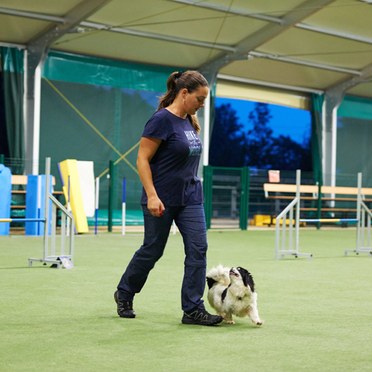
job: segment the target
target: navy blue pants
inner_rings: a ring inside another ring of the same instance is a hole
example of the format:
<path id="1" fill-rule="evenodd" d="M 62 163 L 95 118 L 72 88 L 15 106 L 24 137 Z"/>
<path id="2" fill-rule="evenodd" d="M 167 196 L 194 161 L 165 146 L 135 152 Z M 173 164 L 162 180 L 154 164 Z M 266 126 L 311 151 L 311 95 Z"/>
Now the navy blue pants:
<path id="1" fill-rule="evenodd" d="M 127 267 L 118 285 L 119 297 L 125 300 L 132 300 L 135 294 L 140 292 L 146 281 L 150 271 L 163 254 L 173 221 L 174 220 L 183 238 L 185 255 L 184 266 L 184 274 L 181 294 L 182 310 L 187 312 L 204 306 L 202 298 L 204 293 L 206 281 L 206 263 L 207 241 L 206 225 L 203 204 L 180 207 L 167 207 L 162 217 L 156 217 L 152 216 L 146 207 L 143 207 L 145 232 L 143 244 L 135 253 Z"/>

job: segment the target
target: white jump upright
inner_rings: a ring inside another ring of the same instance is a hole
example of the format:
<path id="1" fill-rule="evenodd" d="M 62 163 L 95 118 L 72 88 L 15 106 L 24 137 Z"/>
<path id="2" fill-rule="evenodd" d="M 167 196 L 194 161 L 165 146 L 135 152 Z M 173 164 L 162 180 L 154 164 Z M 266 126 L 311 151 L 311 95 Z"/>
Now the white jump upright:
<path id="1" fill-rule="evenodd" d="M 364 197 L 362 189 L 362 173 L 358 173 L 358 185 L 357 208 L 357 223 L 356 244 L 356 248 L 354 249 L 345 250 L 345 256 L 349 253 L 355 253 L 358 255 L 361 253 L 367 253 L 372 255 L 371 225 L 372 215 L 372 211 L 368 208 L 363 199 Z"/>
<path id="2" fill-rule="evenodd" d="M 276 239 L 275 246 L 276 258 L 279 259 L 287 255 L 293 256 L 296 258 L 301 256 L 311 258 L 313 254 L 300 252 L 299 245 L 299 235 L 300 213 L 300 194 L 301 174 L 301 170 L 296 170 L 296 197 L 289 204 L 276 218 Z"/>
<path id="3" fill-rule="evenodd" d="M 297 258 L 300 256 L 312 257 L 312 253 L 301 253 L 299 249 L 299 227 L 302 222 L 306 223 L 325 222 L 331 223 L 344 222 L 356 222 L 357 226 L 356 235 L 356 248 L 345 250 L 345 255 L 352 253 L 358 254 L 365 253 L 372 255 L 372 238 L 371 234 L 372 212 L 368 207 L 364 201 L 365 196 L 363 195 L 362 182 L 362 173 L 358 173 L 358 191 L 356 203 L 357 207 L 356 218 L 342 219 L 338 218 L 304 219 L 300 219 L 300 196 L 301 170 L 296 170 L 296 197 L 290 203 L 276 218 L 276 242 L 275 246 L 277 259 L 284 257 L 286 255 L 291 255 Z M 296 220 L 293 222 L 293 217 Z"/>
<path id="4" fill-rule="evenodd" d="M 46 158 L 45 173 L 46 171 L 45 204 L 44 234 L 43 247 L 43 258 L 29 258 L 28 261 L 30 268 L 34 262 L 40 262 L 44 264 L 50 264 L 58 268 L 64 267 L 69 268 L 73 267 L 74 235 L 74 222 L 73 215 L 49 192 L 50 174 L 50 158 Z M 61 229 L 59 246 L 58 248 L 56 242 L 57 238 L 56 229 L 58 208 L 61 212 Z M 51 231 L 49 234 L 49 221 L 52 220 L 51 227 Z M 50 201 L 52 204 L 52 212 L 50 216 Z"/>

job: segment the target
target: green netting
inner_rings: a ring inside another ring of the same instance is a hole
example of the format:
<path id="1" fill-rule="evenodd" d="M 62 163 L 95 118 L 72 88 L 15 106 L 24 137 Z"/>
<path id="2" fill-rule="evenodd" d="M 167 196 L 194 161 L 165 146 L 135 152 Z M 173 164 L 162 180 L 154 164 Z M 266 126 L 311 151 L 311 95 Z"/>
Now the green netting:
<path id="1" fill-rule="evenodd" d="M 0 53 L 1 67 L 2 71 L 6 72 L 15 73 L 23 73 L 24 71 L 23 58 L 24 60 L 24 52 L 25 51 L 14 48 L 6 47 L 0 47 Z"/>
<path id="2" fill-rule="evenodd" d="M 346 96 L 342 102 L 338 110 L 338 117 L 345 117 L 365 120 L 370 121 L 372 120 L 372 100 L 364 98 L 350 96 Z"/>
<path id="3" fill-rule="evenodd" d="M 72 159 L 93 161 L 95 176 L 100 176 L 100 208 L 108 208 L 108 173 L 109 161 L 115 161 L 116 180 L 114 208 L 120 209 L 122 200 L 122 178 L 127 178 L 127 209 L 139 209 L 140 194 L 142 189 L 136 169 L 137 146 L 145 124 L 157 107 L 158 98 L 166 89 L 166 78 L 173 69 L 116 62 L 52 52 L 46 61 L 43 73 L 41 92 L 41 116 L 40 159 L 50 156 L 52 160 L 52 173 L 57 176 L 57 190 L 61 187 L 57 163 L 65 159 Z M 44 171 L 42 161 L 40 172 Z"/>
<path id="4" fill-rule="evenodd" d="M 162 66 L 146 65 L 110 60 L 58 52 L 51 52 L 45 62 L 43 69 L 43 77 L 48 79 L 85 84 L 107 86 L 157 92 L 163 92 L 165 88 L 165 83 L 168 76 L 175 68 L 166 67 Z"/>
<path id="5" fill-rule="evenodd" d="M 312 161 L 313 165 L 313 170 L 315 181 L 321 184 L 323 183 L 322 170 L 322 161 L 321 163 L 322 155 L 321 151 L 322 127 L 322 106 L 324 98 L 324 95 L 317 95 L 313 94 L 311 99 L 312 109 L 312 119 L 311 123 L 312 127 L 311 134 Z"/>
<path id="6" fill-rule="evenodd" d="M 49 155 L 52 159 L 52 173 L 57 176 L 57 190 L 61 187 L 56 164 L 60 161 L 69 158 L 94 161 L 96 177 L 101 175 L 100 194 L 100 208 L 107 208 L 108 198 L 107 192 L 108 182 L 106 171 L 110 160 L 117 162 L 116 206 L 119 210 L 121 203 L 121 178 L 127 177 L 127 205 L 129 209 L 138 209 L 141 189 L 141 185 L 135 169 L 136 147 L 145 123 L 156 108 L 159 95 L 165 91 L 166 78 L 174 68 L 130 63 L 53 52 L 48 57 L 44 65 L 41 95 L 40 173 L 44 172 L 44 159 Z M 359 172 L 363 172 L 363 186 L 372 186 L 372 164 L 370 160 L 372 137 L 372 100 L 353 97 L 345 97 L 338 111 L 337 156 L 337 184 L 343 184 L 341 177 L 352 179 Z M 22 74 L 23 68 L 22 52 L 12 52 L 15 58 L 9 59 L 10 52 L 2 48 L 3 71 Z M 8 128 L 7 133 L 14 142 L 14 147 L 23 145 L 23 132 L 17 131 L 17 136 Z M 20 152 L 19 158 L 24 158 Z M 319 110 L 320 104 L 314 111 Z"/>
<path id="7" fill-rule="evenodd" d="M 142 210 L 136 209 L 138 210 L 126 210 L 125 220 L 126 222 L 126 226 L 142 226 L 144 222 L 143 219 L 143 215 Z M 98 212 L 97 219 L 93 217 L 88 218 L 88 226 L 95 226 L 97 223 L 97 226 L 108 226 L 108 209 L 100 209 Z M 122 226 L 122 210 L 113 210 L 112 222 L 113 226 Z"/>
<path id="8" fill-rule="evenodd" d="M 342 185 L 357 186 L 357 173 L 362 171 L 363 179 L 363 187 L 372 187 L 372 164 L 371 160 L 372 128 L 372 100 L 354 97 L 345 97 L 338 110 L 337 133 L 337 166 L 336 183 Z"/>
<path id="9" fill-rule="evenodd" d="M 0 86 L 3 91 L 0 98 L 0 104 L 2 107 L 0 120 L 1 138 L 0 142 L 1 152 L 12 158 L 24 158 L 25 149 L 24 146 L 24 127 L 23 118 L 24 114 L 23 109 L 24 89 L 23 85 L 24 77 L 23 73 L 24 69 L 23 63 L 24 51 L 13 48 L 0 47 L 0 77 L 1 81 Z M 18 166 L 13 168 L 12 172 L 22 173 L 24 166 Z"/>
<path id="10" fill-rule="evenodd" d="M 136 169 L 137 144 L 141 135 L 144 125 L 154 110 L 154 106 L 139 92 L 130 90 L 107 87 L 86 85 L 62 82 L 51 82 L 52 86 L 43 79 L 42 87 L 41 133 L 40 140 L 40 159 L 51 156 L 53 163 L 52 173 L 59 175 L 56 163 L 66 159 L 88 160 L 94 162 L 94 172 L 96 177 L 100 175 L 100 207 L 107 207 L 108 199 L 108 169 L 110 160 L 116 162 L 116 175 L 117 183 L 115 187 L 116 201 L 115 205 L 118 209 L 121 204 L 121 179 L 126 176 L 127 184 L 127 203 L 129 208 L 139 207 L 141 186 Z"/>

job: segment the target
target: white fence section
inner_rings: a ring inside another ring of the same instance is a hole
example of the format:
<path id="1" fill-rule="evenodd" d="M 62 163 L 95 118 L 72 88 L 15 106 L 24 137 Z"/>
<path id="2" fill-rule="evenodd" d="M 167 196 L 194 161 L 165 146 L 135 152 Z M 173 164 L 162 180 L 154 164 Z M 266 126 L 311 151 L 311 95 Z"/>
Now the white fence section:
<path id="1" fill-rule="evenodd" d="M 362 174 L 358 172 L 358 187 L 357 210 L 357 218 L 358 220 L 357 225 L 356 248 L 353 250 L 345 250 L 345 255 L 351 252 L 356 254 L 363 253 L 368 253 L 372 256 L 371 224 L 372 216 L 372 212 L 368 207 L 363 200 L 362 189 Z"/>
<path id="2" fill-rule="evenodd" d="M 63 267 L 68 268 L 73 268 L 74 238 L 74 221 L 72 213 L 65 208 L 53 195 L 46 191 L 45 214 L 45 222 L 43 248 L 43 258 L 29 258 L 28 261 L 30 268 L 34 262 L 40 262 L 44 264 L 50 264 L 54 267 L 59 268 Z M 50 174 L 50 158 L 46 158 L 46 190 L 49 190 Z M 57 236 L 57 225 L 58 209 L 61 213 L 61 221 L 60 234 Z M 52 205 L 52 212 L 50 217 L 49 207 L 51 201 Z M 51 217 L 51 230 L 49 234 L 49 222 Z M 59 240 L 59 244 L 57 243 L 57 239 Z"/>
<path id="3" fill-rule="evenodd" d="M 300 252 L 299 243 L 299 234 L 300 222 L 314 222 L 319 221 L 338 222 L 344 219 L 300 219 L 300 196 L 301 170 L 296 170 L 296 196 L 282 212 L 276 217 L 276 233 L 275 250 L 277 259 L 283 258 L 284 256 L 289 255 L 296 257 L 303 256 L 310 258 L 312 257 L 312 253 L 304 253 Z M 372 212 L 365 203 L 363 199 L 362 188 L 362 174 L 358 172 L 358 184 L 357 207 L 356 218 L 347 220 L 357 222 L 356 239 L 356 248 L 345 250 L 345 256 L 349 253 L 357 253 L 355 254 L 366 253 L 372 255 L 372 241 L 371 232 Z"/>
<path id="4" fill-rule="evenodd" d="M 296 170 L 296 197 L 290 203 L 276 218 L 276 241 L 275 246 L 276 258 L 279 259 L 287 255 L 297 257 L 302 256 L 310 258 L 312 257 L 312 253 L 306 253 L 300 252 L 299 243 L 300 206 L 300 194 L 301 174 L 301 170 Z"/>

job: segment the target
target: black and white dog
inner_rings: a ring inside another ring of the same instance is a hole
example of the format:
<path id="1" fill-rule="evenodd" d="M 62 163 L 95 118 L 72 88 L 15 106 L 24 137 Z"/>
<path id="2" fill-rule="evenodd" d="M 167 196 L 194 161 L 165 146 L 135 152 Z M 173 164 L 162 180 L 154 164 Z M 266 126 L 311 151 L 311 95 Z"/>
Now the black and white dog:
<path id="1" fill-rule="evenodd" d="M 228 268 L 220 265 L 210 270 L 207 274 L 208 294 L 208 300 L 211 306 L 223 317 L 225 322 L 231 324 L 235 324 L 232 315 L 240 317 L 248 316 L 254 324 L 259 326 L 263 323 L 259 316 L 257 306 L 257 294 L 255 291 L 255 284 L 251 273 L 247 270 L 241 267 L 236 267 Z"/>

